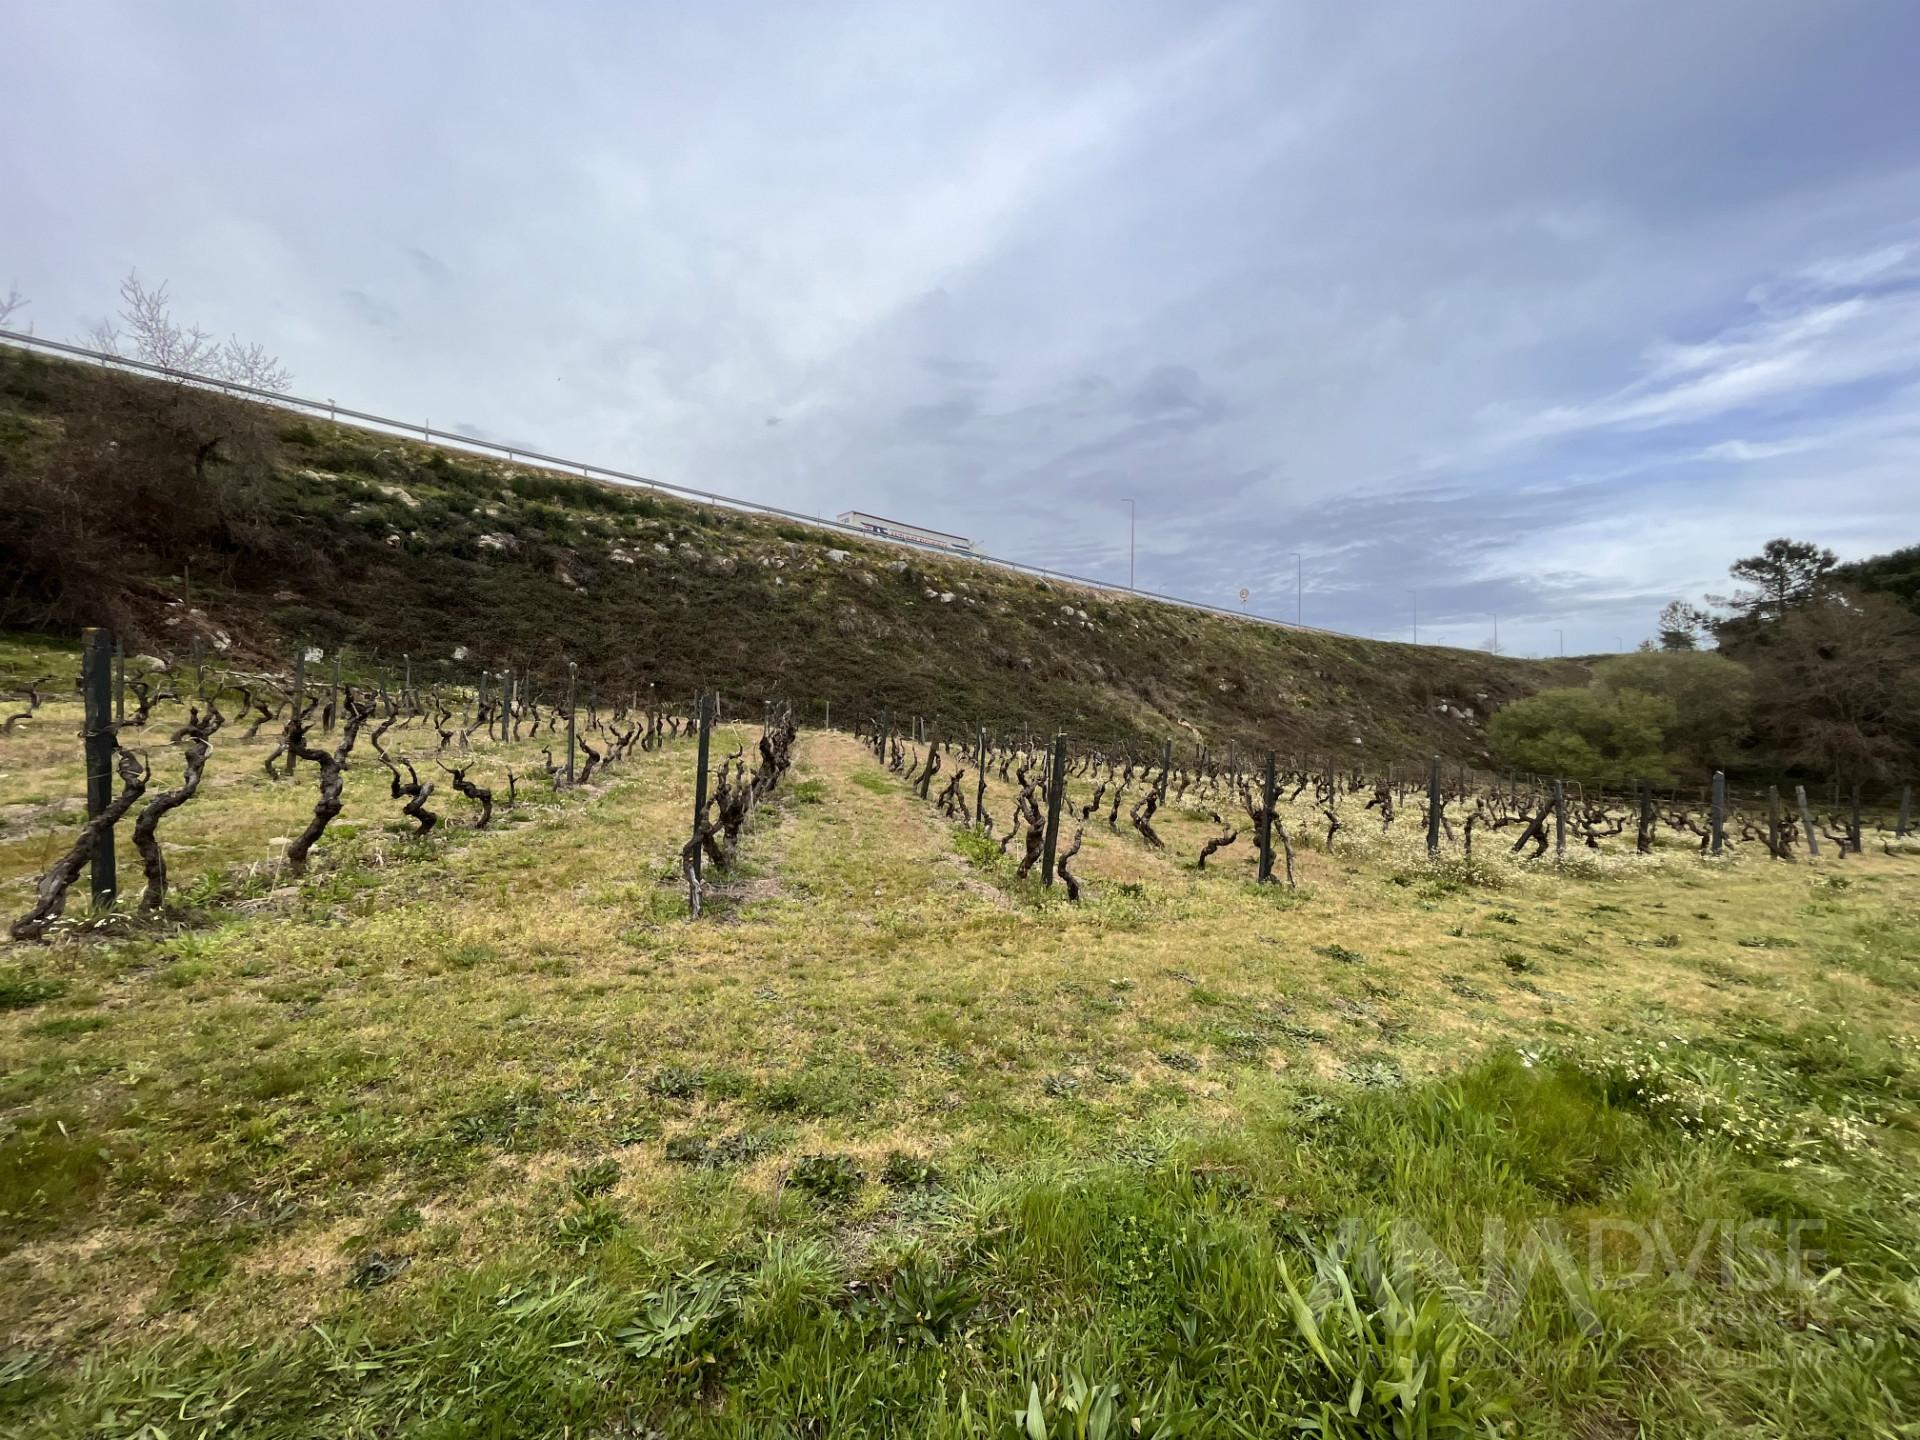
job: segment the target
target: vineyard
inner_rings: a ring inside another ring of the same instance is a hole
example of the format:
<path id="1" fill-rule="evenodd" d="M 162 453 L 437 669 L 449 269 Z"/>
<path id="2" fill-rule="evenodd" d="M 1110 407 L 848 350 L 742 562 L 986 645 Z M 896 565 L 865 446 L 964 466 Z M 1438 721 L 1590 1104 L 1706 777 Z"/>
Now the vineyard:
<path id="1" fill-rule="evenodd" d="M 69 890 L 88 871 L 92 906 L 84 925 L 95 929 L 129 916 L 164 916 L 173 887 L 185 883 L 189 900 L 239 900 L 276 881 L 306 876 L 315 847 L 328 840 L 349 856 L 384 791 L 380 837 L 361 847 L 384 864 L 391 840 L 425 841 L 438 831 L 524 824 L 570 797 L 595 794 L 639 755 L 661 756 L 697 735 L 699 825 L 682 858 L 692 884 L 705 857 L 724 870 L 754 809 L 790 765 L 792 719 L 768 706 L 751 775 L 738 747 L 711 765 L 710 742 L 735 739 L 735 730 L 715 727 L 711 700 L 684 715 L 616 704 L 603 715 L 593 697 L 545 707 L 511 674 L 466 695 L 341 679 L 306 681 L 306 651 L 288 675 L 238 673 L 156 661 L 133 677 L 103 631 L 94 636 L 77 690 L 85 700 L 48 703 L 49 675 L 32 679 L 5 728 L 39 784 L 69 783 L 85 796 L 83 822 L 70 837 L 49 826 L 37 855 L 30 839 L 14 844 L 13 853 L 38 865 L 30 906 L 10 927 L 14 940 L 40 940 L 63 918 Z M 136 900 L 116 911 L 115 831 L 127 820 L 146 881 Z M 215 750 L 244 769 L 202 788 Z M 177 764 L 178 784 L 169 788 L 153 767 L 155 749 Z M 70 757 L 59 752 L 76 730 L 87 743 Z M 173 847 L 191 859 L 192 870 L 167 861 Z"/>
<path id="2" fill-rule="evenodd" d="M 369 774 L 391 801 L 382 831 L 424 841 L 441 823 L 436 790 L 469 802 L 475 832 L 494 824 L 497 789 L 503 823 L 525 823 L 521 806 L 603 786 L 628 761 L 697 737 L 689 838 L 678 854 L 692 916 L 700 915 L 704 865 L 725 873 L 754 810 L 789 768 L 799 727 L 791 700 L 764 700 L 751 771 L 745 739 L 716 763 L 712 743 L 721 697 L 706 693 L 677 708 L 637 689 L 602 706 L 572 667 L 545 694 L 527 673 L 481 671 L 471 687 L 414 686 L 410 663 L 356 684 L 336 659 L 327 675 L 324 649 L 301 647 L 288 673 L 210 669 L 204 657 L 128 659 L 106 630 L 89 630 L 78 676 L 51 671 L 29 678 L 2 729 L 38 780 L 76 784 L 71 762 L 79 760 L 85 820 L 67 842 L 47 824 L 30 906 L 10 927 L 13 940 L 40 940 L 63 918 L 69 889 L 90 869 L 91 928 L 116 922 L 115 832 L 127 818 L 146 881 L 132 912 L 163 915 L 173 882 L 158 827 L 199 796 L 215 742 L 242 757 L 258 824 L 286 811 L 286 834 L 258 846 L 255 863 L 204 838 L 218 833 L 245 847 L 228 814 L 199 822 L 212 799 L 167 828 L 200 863 L 194 894 L 215 899 L 251 882 L 305 877 L 312 853 L 348 806 L 348 777 Z M 1435 756 L 1422 777 L 1355 764 L 1351 755 L 1314 762 L 1198 747 L 1183 757 L 1169 739 L 1157 755 L 1070 748 L 1068 736 L 990 738 L 986 729 L 945 741 L 919 716 L 903 734 L 885 712 L 855 727 L 889 773 L 1003 859 L 1020 843 L 1014 881 L 1061 882 L 1071 902 L 1082 888 L 1068 867 L 1093 829 L 1220 870 L 1234 845 L 1259 882 L 1297 887 L 1294 835 L 1320 851 L 1420 867 L 1466 884 L 1497 885 L 1550 856 L 1554 874 L 1593 873 L 1628 856 L 1652 865 L 1657 848 L 1724 860 L 1750 845 L 1777 862 L 1820 858 L 1823 835 L 1835 860 L 1862 854 L 1869 835 L 1858 785 L 1817 814 L 1802 785 L 1785 807 L 1777 787 L 1743 805 L 1716 772 L 1695 802 L 1643 783 L 1629 796 L 1588 795 L 1561 779 L 1476 776 Z M 1879 851 L 1906 848 L 1913 822 L 1911 785 L 1871 832 Z M 60 751 L 66 695 L 77 695 L 79 746 L 63 766 Z M 152 751 L 162 740 L 180 767 L 177 787 L 156 779 Z M 300 819 L 294 773 L 303 763 L 314 775 L 311 813 Z M 355 815 L 333 837 L 356 839 L 370 802 L 356 795 Z M 379 769 L 349 763 L 362 736 Z"/>
<path id="3" fill-rule="evenodd" d="M 15 940 L 1 952 L 3 1413 L 15 1434 L 1253 1434 L 1318 1424 L 1320 1434 L 1897 1434 L 1916 1403 L 1914 1150 L 1920 931 L 1909 793 L 1729 793 L 1722 782 L 1604 796 L 1545 779 L 1174 740 L 1123 747 L 784 696 L 598 694 L 560 661 L 446 677 L 302 646 L 281 666 L 120 652 L 102 631 L 84 647 L 6 641 L 0 766 L 0 887 Z M 1563 1237 L 1506 1302 L 1484 1240 L 1490 1216 L 1510 1234 Z M 1459 1272 L 1381 1265 L 1408 1226 Z M 1803 1223 L 1819 1265 L 1797 1270 Z"/>

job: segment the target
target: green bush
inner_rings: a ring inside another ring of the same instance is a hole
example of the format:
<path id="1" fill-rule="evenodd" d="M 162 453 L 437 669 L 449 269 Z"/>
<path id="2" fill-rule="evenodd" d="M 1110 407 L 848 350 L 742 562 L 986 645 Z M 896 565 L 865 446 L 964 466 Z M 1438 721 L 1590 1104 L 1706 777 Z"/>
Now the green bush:
<path id="1" fill-rule="evenodd" d="M 1560 688 L 1546 690 L 1508 705 L 1493 716 L 1488 727 L 1488 742 L 1508 765 L 1543 775 L 1558 776 L 1595 784 L 1625 786 L 1640 778 L 1662 784 L 1672 779 L 1664 743 L 1677 714 L 1672 701 L 1631 689 Z"/>
<path id="2" fill-rule="evenodd" d="M 1752 708 L 1752 682 L 1747 667 L 1715 651 L 1650 651 L 1618 656 L 1600 662 L 1594 667 L 1595 687 L 1608 692 L 1635 691 L 1671 701 L 1675 712 L 1666 729 L 1666 742 L 1688 768 L 1704 770 L 1728 766 L 1740 759 L 1740 745 L 1749 733 Z"/>

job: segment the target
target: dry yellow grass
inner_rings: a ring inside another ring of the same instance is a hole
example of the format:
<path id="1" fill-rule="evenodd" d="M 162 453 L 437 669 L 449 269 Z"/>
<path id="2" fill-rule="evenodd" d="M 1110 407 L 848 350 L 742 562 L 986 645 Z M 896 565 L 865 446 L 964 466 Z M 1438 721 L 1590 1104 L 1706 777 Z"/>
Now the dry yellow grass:
<path id="1" fill-rule="evenodd" d="M 1734 1009 L 1786 1016 L 1873 1010 L 1911 1032 L 1916 992 L 1886 981 L 1888 920 L 1911 925 L 1911 856 L 1779 865 L 1748 857 L 1711 866 L 1679 851 L 1586 877 L 1510 865 L 1501 889 L 1461 888 L 1425 874 L 1417 841 L 1355 819 L 1332 855 L 1302 846 L 1298 892 L 1252 885 L 1249 838 L 1196 872 L 1204 816 L 1163 811 L 1164 853 L 1092 820 L 1078 868 L 1088 892 L 1078 906 L 956 846 L 956 831 L 846 734 L 806 733 L 784 797 L 759 817 L 738 873 L 718 882 L 713 913 L 689 923 L 672 858 L 687 820 L 691 745 L 633 758 L 591 793 L 531 794 L 516 822 L 476 835 L 452 803 L 442 833 L 423 843 L 387 833 L 397 810 L 369 751 L 353 764 L 341 840 L 299 885 L 274 877 L 265 838 L 292 829 L 311 785 L 259 774 L 265 743 L 221 746 L 206 792 L 167 831 L 181 875 L 261 862 L 270 884 L 257 901 L 187 931 L 14 949 L 3 960 L 19 976 L 56 977 L 66 993 L 0 1017 L 11 1073 L 4 1096 L 14 1142 L 53 1123 L 78 1152 L 108 1155 L 65 1193 L 21 1196 L 4 1273 L 8 1326 L 63 1348 L 188 1325 L 234 1334 L 297 1325 L 325 1311 L 353 1254 L 376 1243 L 400 1247 L 427 1274 L 545 1234 L 567 1168 L 614 1157 L 622 1213 L 662 1253 L 691 1250 L 773 1206 L 793 1155 L 834 1148 L 877 1168 L 895 1150 L 947 1167 L 1083 1152 L 1229 1120 L 1279 1082 L 1379 1083 L 1452 1069 L 1483 1048 L 1650 1026 L 1684 1033 Z M 1 786 L 11 811 L 65 805 L 76 774 L 58 712 L 12 750 Z M 675 1163 L 673 1141 L 733 1144 L 724 1170 Z M 6 894 L 16 905 L 28 870 L 16 842 Z M 995 776 L 987 803 L 1004 824 L 1012 797 Z M 210 1253 L 204 1277 L 181 1271 L 198 1246 Z"/>

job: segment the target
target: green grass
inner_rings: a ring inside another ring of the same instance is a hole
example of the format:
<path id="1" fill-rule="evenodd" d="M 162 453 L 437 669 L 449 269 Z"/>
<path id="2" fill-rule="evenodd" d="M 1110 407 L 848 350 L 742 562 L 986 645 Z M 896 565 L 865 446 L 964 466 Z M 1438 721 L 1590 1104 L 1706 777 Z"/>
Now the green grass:
<path id="1" fill-rule="evenodd" d="M 1920 1409 L 1920 1311 L 1914 858 L 1872 855 L 1816 865 L 1608 855 L 1563 874 L 1490 857 L 1472 884 L 1444 884 L 1415 836 L 1353 825 L 1333 850 L 1301 839 L 1297 893 L 1254 886 L 1244 844 L 1195 871 L 1205 814 L 1163 810 L 1166 854 L 1089 824 L 1078 907 L 1013 876 L 997 845 L 952 827 L 845 736 L 812 733 L 705 921 L 689 923 L 672 869 L 692 786 L 688 746 L 636 758 L 595 792 L 528 802 L 529 823 L 479 834 L 451 822 L 427 845 L 385 836 L 386 789 L 356 765 L 342 822 L 361 826 L 294 882 L 258 850 L 298 797 L 259 776 L 244 747 L 217 748 L 193 868 L 254 874 L 255 888 L 168 924 L 0 953 L 0 1247 L 0 1429 L 21 1435 L 1182 1435 L 1901 1436 Z M 71 784 L 52 750 L 0 778 L 0 801 Z"/>

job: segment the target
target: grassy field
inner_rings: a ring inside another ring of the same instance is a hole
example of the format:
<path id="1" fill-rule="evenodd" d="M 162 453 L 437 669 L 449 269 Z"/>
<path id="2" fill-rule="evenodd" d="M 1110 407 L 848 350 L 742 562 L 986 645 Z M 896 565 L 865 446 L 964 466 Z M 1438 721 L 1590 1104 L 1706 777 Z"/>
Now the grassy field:
<path id="1" fill-rule="evenodd" d="M 218 736 L 205 793 L 162 827 L 188 909 L 160 925 L 117 924 L 0 952 L 0 1432 L 43 1436 L 342 1435 L 1150 1435 L 1905 1436 L 1920 1433 L 1920 1055 L 1920 852 L 1779 865 L 1752 848 L 1711 863 L 1684 847 L 1545 863 L 1428 861 L 1409 820 L 1387 833 L 1355 803 L 1331 855 L 1305 809 L 1287 815 L 1300 849 L 1298 890 L 1253 885 L 1248 836 L 1196 871 L 1205 815 L 1163 811 L 1167 852 L 1088 823 L 1080 905 L 1015 878 L 995 845 L 942 819 L 848 735 L 803 731 L 794 767 L 695 924 L 674 873 L 694 769 L 686 741 L 561 796 L 537 780 L 489 833 L 443 787 L 439 833 L 411 840 L 369 751 L 351 767 L 347 808 L 304 881 L 279 874 L 275 847 L 311 806 L 312 774 L 268 780 L 263 737 Z M 11 915 L 80 811 L 70 703 L 0 741 L 0 894 Z M 503 793 L 505 763 L 539 766 L 528 744 L 475 770 Z M 1004 828 L 1011 796 L 996 780 L 988 804 Z M 156 784 L 178 766 L 154 735 Z"/>

